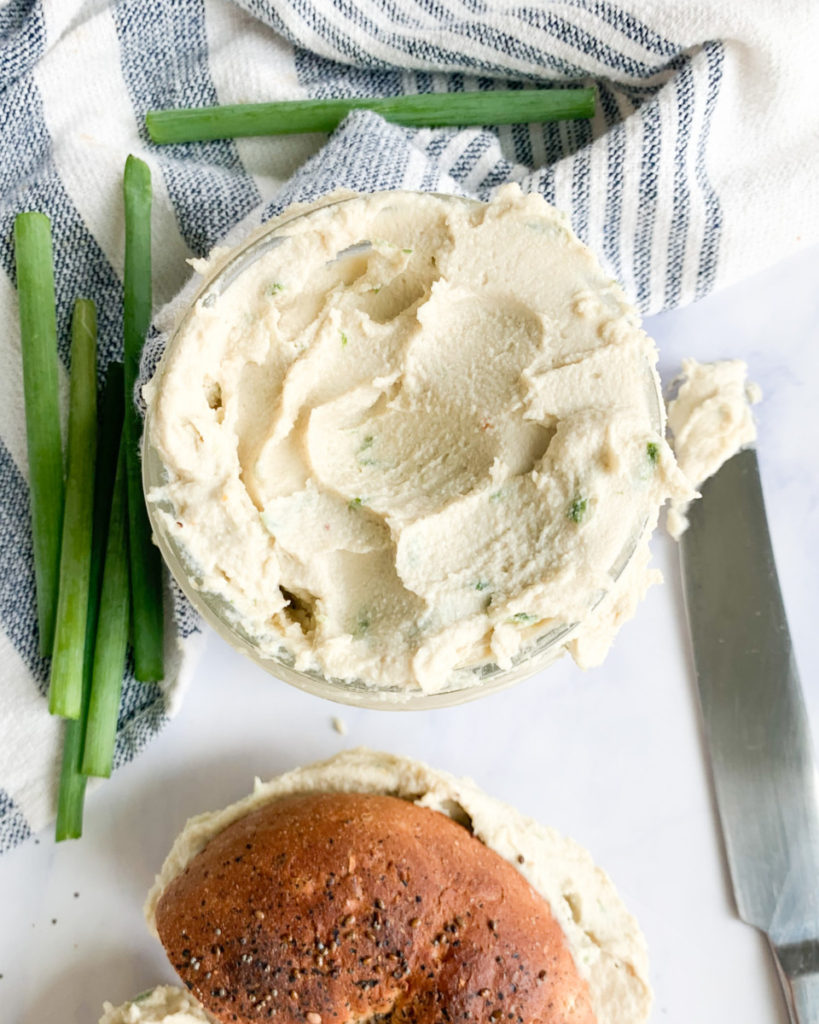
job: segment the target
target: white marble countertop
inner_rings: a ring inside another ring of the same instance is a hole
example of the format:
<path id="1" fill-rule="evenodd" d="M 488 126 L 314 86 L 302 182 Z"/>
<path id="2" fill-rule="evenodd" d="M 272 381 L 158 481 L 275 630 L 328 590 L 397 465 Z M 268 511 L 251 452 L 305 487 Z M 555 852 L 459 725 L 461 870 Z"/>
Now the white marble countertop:
<path id="1" fill-rule="evenodd" d="M 265 777 L 358 743 L 408 754 L 476 779 L 485 789 L 582 842 L 609 872 L 648 936 L 656 998 L 652 1021 L 679 1024 L 769 1024 L 786 1020 L 764 940 L 735 917 L 709 790 L 681 602 L 676 546 L 662 534 L 652 545 L 666 585 L 653 589 L 618 639 L 604 667 L 583 674 L 567 659 L 511 690 L 453 710 L 395 714 L 336 707 L 271 680 L 212 635 L 185 704 L 168 729 L 133 763 L 88 798 L 83 841 L 55 846 L 50 830 L 0 859 L 0 1020 L 13 1024 L 96 1024 L 103 999 L 121 1001 L 174 975 L 157 942 L 149 936 L 140 915 L 143 898 L 175 834 L 188 816 L 243 796 L 256 774 Z M 684 356 L 746 359 L 766 396 L 758 410 L 759 451 L 776 557 L 814 732 L 819 736 L 819 644 L 817 638 L 819 519 L 819 438 L 814 421 L 819 401 L 819 248 L 815 248 L 689 309 L 656 317 L 646 324 L 660 345 L 662 374 L 667 384 Z M 349 728 L 343 738 L 330 725 L 337 713 Z"/>

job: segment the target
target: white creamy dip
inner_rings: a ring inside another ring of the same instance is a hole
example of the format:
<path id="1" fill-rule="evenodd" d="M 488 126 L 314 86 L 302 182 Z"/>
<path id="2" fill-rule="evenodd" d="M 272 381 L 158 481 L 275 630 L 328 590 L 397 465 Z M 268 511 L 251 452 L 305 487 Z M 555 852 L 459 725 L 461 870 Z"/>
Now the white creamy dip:
<path id="1" fill-rule="evenodd" d="M 257 779 L 253 794 L 225 809 L 190 819 L 174 844 L 149 895 L 145 910 L 150 929 L 155 933 L 155 909 L 164 889 L 211 840 L 231 823 L 271 801 L 286 795 L 320 792 L 381 793 L 396 796 L 440 812 L 469 825 L 474 835 L 514 866 L 547 901 L 554 916 L 562 928 L 579 973 L 588 983 L 598 1024 L 640 1024 L 648 1018 L 652 1000 L 645 940 L 636 922 L 626 909 L 608 875 L 595 865 L 589 853 L 579 845 L 484 793 L 474 782 L 435 770 L 414 760 L 359 748 L 286 774 L 264 784 Z"/>
<path id="2" fill-rule="evenodd" d="M 743 446 L 753 443 L 757 434 L 751 407 L 762 399 L 759 386 L 747 380 L 747 365 L 742 360 L 728 360 L 702 364 L 693 359 L 683 360 L 683 367 L 676 398 L 668 404 L 668 422 L 679 467 L 693 487 L 697 487 L 712 475 Z M 668 531 L 678 539 L 688 525 L 686 514 L 687 503 L 675 503 L 668 512 Z"/>
<path id="3" fill-rule="evenodd" d="M 214 1020 L 194 998 L 185 990 L 177 987 L 162 985 L 134 999 L 115 1007 L 106 1001 L 99 1024 L 204 1024 L 213 1024 Z"/>
<path id="4" fill-rule="evenodd" d="M 652 344 L 620 289 L 572 233 L 565 217 L 536 196 L 507 185 L 490 204 L 418 193 L 379 193 L 315 205 L 278 221 L 283 242 L 252 263 L 216 297 L 205 291 L 173 339 L 145 397 L 149 405 L 148 439 L 167 470 L 167 483 L 148 495 L 199 588 L 223 599 L 235 624 L 268 656 L 288 652 L 298 669 L 318 670 L 328 677 L 435 692 L 449 685 L 454 673 L 491 661 L 505 669 L 526 646 L 554 627 L 579 623 L 569 646 L 580 663 L 597 663 L 649 584 L 647 542 L 664 500 L 690 496 L 666 441 Z M 202 271 L 212 276 L 231 258 L 221 250 Z"/>

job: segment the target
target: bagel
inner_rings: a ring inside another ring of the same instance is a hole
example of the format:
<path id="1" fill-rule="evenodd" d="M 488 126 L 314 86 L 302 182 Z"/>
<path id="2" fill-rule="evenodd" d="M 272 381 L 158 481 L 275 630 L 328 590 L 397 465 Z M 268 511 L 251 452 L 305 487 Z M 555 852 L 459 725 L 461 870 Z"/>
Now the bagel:
<path id="1" fill-rule="evenodd" d="M 397 1022 L 434 1022 L 443 1018 L 468 1022 L 509 1020 L 534 1024 L 594 1024 L 587 984 L 577 973 L 562 932 L 545 901 L 514 868 L 449 817 L 389 795 L 320 793 L 285 797 L 265 805 L 229 826 L 210 843 L 165 890 L 156 907 L 157 930 L 172 964 L 193 995 L 219 1020 L 249 1022 L 272 1017 L 283 1024 L 344 1024 L 385 1018 Z"/>
<path id="2" fill-rule="evenodd" d="M 189 992 L 219 1024 L 275 1021 L 284 1024 L 430 1024 L 450 1021 L 537 1024 L 638 1024 L 647 1018 L 651 1003 L 644 939 L 608 879 L 581 847 L 485 795 L 475 785 L 409 760 L 356 749 L 256 786 L 254 794 L 220 812 L 192 819 L 174 845 L 149 896 L 145 913 Z"/>

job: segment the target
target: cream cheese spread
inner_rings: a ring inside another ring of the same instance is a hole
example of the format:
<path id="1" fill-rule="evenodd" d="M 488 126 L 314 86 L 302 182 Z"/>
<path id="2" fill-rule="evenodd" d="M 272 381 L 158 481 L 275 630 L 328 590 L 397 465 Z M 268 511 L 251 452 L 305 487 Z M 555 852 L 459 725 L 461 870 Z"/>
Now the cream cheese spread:
<path id="1" fill-rule="evenodd" d="M 214 1020 L 188 992 L 177 987 L 163 985 L 145 993 L 133 1000 L 116 1006 L 106 1002 L 99 1024 L 204 1024 L 213 1024 Z"/>
<path id="2" fill-rule="evenodd" d="M 268 802 L 287 795 L 320 792 L 353 792 L 390 794 L 438 811 L 469 826 L 477 838 L 514 865 L 546 900 L 562 928 L 579 973 L 588 981 L 598 1024 L 639 1024 L 648 1018 L 652 1000 L 645 940 L 636 922 L 624 906 L 610 878 L 581 846 L 484 793 L 474 782 L 434 770 L 415 760 L 359 748 L 286 774 L 264 784 L 257 779 L 253 794 L 223 810 L 190 819 L 174 844 L 149 895 L 145 910 L 150 929 L 155 933 L 155 909 L 162 892 L 212 838 L 236 820 Z"/>
<path id="3" fill-rule="evenodd" d="M 569 646 L 580 664 L 597 663 L 653 578 L 647 570 L 649 538 L 664 500 L 690 495 L 664 435 L 654 347 L 620 289 L 571 231 L 566 218 L 536 196 L 506 185 L 488 205 L 445 195 L 394 192 L 338 198 L 285 214 L 273 228 L 277 240 L 218 293 L 206 287 L 171 341 L 155 378 L 146 388 L 149 442 L 164 465 L 168 481 L 147 495 L 199 589 L 221 599 L 225 613 L 263 655 L 291 657 L 297 668 L 370 685 L 435 692 L 451 685 L 453 676 L 490 661 L 506 669 L 535 639 L 558 627 L 578 624 Z M 213 279 L 232 257 L 222 250 L 198 269 Z"/>
<path id="4" fill-rule="evenodd" d="M 742 360 L 728 360 L 702 364 L 693 359 L 683 360 L 683 367 L 676 398 L 668 404 L 668 422 L 679 467 L 693 487 L 697 487 L 712 475 L 743 446 L 753 443 L 757 436 L 751 406 L 762 398 L 759 386 L 747 380 L 747 366 Z M 674 503 L 668 512 L 668 531 L 677 539 L 687 527 L 686 503 Z"/>

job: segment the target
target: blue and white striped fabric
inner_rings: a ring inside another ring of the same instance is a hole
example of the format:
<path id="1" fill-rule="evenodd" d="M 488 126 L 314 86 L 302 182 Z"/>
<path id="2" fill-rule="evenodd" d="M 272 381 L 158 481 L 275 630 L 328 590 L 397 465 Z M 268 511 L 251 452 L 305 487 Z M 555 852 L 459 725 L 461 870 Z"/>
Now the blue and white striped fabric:
<path id="1" fill-rule="evenodd" d="M 687 303 L 819 237 L 819 197 L 814 182 L 819 159 L 819 116 L 806 69 L 816 66 L 819 6 L 809 0 L 679 3 L 674 0 L 541 0 L 513 5 L 496 0 L 218 0 L 0 0 L 0 354 L 0 851 L 14 845 L 52 818 L 60 738 L 44 700 L 47 670 L 37 651 L 12 225 L 18 211 L 38 208 L 53 219 L 63 385 L 67 369 L 68 321 L 74 297 L 91 296 L 99 308 L 102 367 L 120 352 L 123 245 L 120 172 L 129 151 L 142 156 L 154 169 L 155 300 L 167 304 L 186 281 L 186 258 L 203 255 L 227 233 L 245 230 L 293 201 L 310 199 L 339 186 L 361 189 L 413 188 L 486 195 L 500 183 L 514 179 L 567 211 L 579 235 L 596 250 L 646 314 Z M 291 98 L 526 87 L 570 80 L 594 84 L 600 100 L 594 121 L 481 130 L 403 130 L 363 111 L 350 117 L 329 141 L 317 136 L 153 148 L 147 141 L 142 118 L 148 108 Z M 128 679 L 125 685 L 117 752 L 118 764 L 131 757 L 165 721 L 168 694 Z M 196 625 L 177 601 L 178 629 L 168 644 L 171 682 L 190 672 Z"/>

